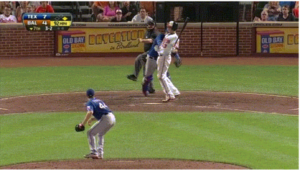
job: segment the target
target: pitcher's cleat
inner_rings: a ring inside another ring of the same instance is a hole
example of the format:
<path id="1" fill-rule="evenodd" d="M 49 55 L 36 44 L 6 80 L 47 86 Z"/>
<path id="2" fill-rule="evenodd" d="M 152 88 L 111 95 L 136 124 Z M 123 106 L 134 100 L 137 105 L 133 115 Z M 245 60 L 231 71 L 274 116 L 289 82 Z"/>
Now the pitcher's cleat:
<path id="1" fill-rule="evenodd" d="M 84 156 L 86 158 L 98 159 L 102 159 L 103 158 L 94 153 L 91 153 Z"/>

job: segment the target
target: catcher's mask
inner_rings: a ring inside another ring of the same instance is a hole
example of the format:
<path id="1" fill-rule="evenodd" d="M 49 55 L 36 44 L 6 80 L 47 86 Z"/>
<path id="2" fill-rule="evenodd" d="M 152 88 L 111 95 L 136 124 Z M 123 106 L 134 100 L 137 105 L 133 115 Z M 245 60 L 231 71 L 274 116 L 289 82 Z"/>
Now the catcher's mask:
<path id="1" fill-rule="evenodd" d="M 150 30 L 154 29 L 155 27 L 155 23 L 152 21 L 148 21 L 147 24 L 147 29 Z"/>
<path id="2" fill-rule="evenodd" d="M 95 92 L 94 91 L 93 89 L 89 89 L 86 91 L 86 95 L 90 98 L 93 97 Z"/>
<path id="3" fill-rule="evenodd" d="M 174 21 L 170 21 L 167 25 L 167 27 L 171 28 L 173 31 L 176 31 L 178 27 L 178 23 Z"/>

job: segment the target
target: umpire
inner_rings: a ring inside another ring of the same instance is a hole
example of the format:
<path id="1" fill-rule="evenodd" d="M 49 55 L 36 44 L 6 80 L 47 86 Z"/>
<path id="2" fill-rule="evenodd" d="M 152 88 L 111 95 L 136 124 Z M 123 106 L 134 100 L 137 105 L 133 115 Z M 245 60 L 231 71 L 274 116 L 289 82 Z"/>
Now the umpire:
<path id="1" fill-rule="evenodd" d="M 142 43 L 144 43 L 144 53 L 141 54 L 136 57 L 135 62 L 135 69 L 133 73 L 134 74 L 127 75 L 127 78 L 134 81 L 137 81 L 138 76 L 141 69 L 143 66 L 143 77 L 145 73 L 145 66 L 147 54 L 151 47 L 154 40 L 159 34 L 159 32 L 157 31 L 155 23 L 152 21 L 148 21 L 147 24 L 147 31 L 145 35 L 145 38 L 143 39 L 140 38 L 139 41 Z M 153 83 L 151 81 L 149 88 L 149 93 L 154 93 L 155 91 L 153 87 Z"/>

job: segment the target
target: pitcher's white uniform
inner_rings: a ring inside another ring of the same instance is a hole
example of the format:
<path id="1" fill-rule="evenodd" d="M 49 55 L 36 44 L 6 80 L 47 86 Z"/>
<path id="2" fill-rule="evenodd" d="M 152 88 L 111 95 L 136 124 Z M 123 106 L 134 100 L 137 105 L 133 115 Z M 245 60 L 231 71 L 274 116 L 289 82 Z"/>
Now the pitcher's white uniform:
<path id="1" fill-rule="evenodd" d="M 168 69 L 170 65 L 171 61 L 171 53 L 174 48 L 175 48 L 174 45 L 178 37 L 179 36 L 175 33 L 172 34 L 168 33 L 170 34 L 166 34 L 158 50 L 158 54 L 159 54 L 157 61 L 157 76 L 160 81 L 161 87 L 162 85 L 163 90 L 166 95 L 166 101 L 175 99 L 175 96 L 180 94 L 180 93 L 167 76 Z"/>

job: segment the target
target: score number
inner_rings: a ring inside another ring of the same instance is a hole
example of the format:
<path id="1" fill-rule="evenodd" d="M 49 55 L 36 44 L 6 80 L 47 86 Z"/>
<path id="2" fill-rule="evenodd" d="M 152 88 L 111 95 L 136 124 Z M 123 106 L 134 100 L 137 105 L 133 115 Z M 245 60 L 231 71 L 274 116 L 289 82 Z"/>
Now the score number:
<path id="1" fill-rule="evenodd" d="M 47 21 L 43 21 L 42 24 L 45 25 L 45 31 L 52 31 L 52 26 L 48 26 L 48 25 Z M 46 18 L 46 15 L 44 15 L 44 18 Z"/>
<path id="2" fill-rule="evenodd" d="M 52 31 L 52 26 L 48 27 L 49 26 L 45 26 L 45 31 Z"/>

